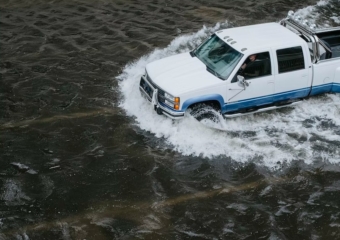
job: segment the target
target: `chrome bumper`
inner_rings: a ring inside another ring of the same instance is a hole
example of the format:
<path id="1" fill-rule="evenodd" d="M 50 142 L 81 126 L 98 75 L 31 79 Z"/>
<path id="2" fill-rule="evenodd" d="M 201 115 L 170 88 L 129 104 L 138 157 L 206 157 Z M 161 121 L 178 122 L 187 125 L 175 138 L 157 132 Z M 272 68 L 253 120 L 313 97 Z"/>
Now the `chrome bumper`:
<path id="1" fill-rule="evenodd" d="M 139 89 L 143 97 L 144 97 L 149 101 L 151 102 L 153 106 L 155 111 L 159 114 L 163 114 L 172 119 L 179 119 L 184 117 L 184 112 L 180 111 L 176 111 L 171 109 L 164 104 L 165 103 L 160 103 L 158 100 L 158 89 L 153 86 L 145 77 L 144 75 L 143 75 L 140 82 Z M 141 84 L 143 80 L 147 85 L 143 84 Z"/>

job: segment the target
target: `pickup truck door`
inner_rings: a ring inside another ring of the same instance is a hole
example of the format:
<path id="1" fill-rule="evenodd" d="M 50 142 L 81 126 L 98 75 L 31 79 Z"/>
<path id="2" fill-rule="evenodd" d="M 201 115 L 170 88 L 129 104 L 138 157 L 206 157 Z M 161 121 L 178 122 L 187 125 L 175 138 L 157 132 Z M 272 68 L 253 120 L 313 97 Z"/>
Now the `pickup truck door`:
<path id="1" fill-rule="evenodd" d="M 273 70 L 272 68 L 273 64 L 272 59 L 269 54 L 269 52 L 265 52 L 263 53 L 257 53 L 258 58 L 253 63 L 250 67 L 249 74 L 251 75 L 253 68 L 257 75 L 255 76 L 249 76 L 245 73 L 244 77 L 246 82 L 248 86 L 242 85 L 239 81 L 235 81 L 237 75 L 235 75 L 234 79 L 231 83 L 227 85 L 227 96 L 226 103 L 224 107 L 224 112 L 231 112 L 240 110 L 245 109 L 257 108 L 257 107 L 273 103 L 274 86 L 274 82 L 275 78 L 273 74 Z"/>
<path id="2" fill-rule="evenodd" d="M 293 47 L 281 48 L 275 50 L 275 57 L 278 61 L 275 61 L 276 70 L 275 75 L 275 94 L 273 97 L 274 102 L 288 101 L 305 97 L 310 93 L 312 81 L 312 73 L 311 62 L 308 50 L 307 50 L 301 46 L 297 46 Z"/>

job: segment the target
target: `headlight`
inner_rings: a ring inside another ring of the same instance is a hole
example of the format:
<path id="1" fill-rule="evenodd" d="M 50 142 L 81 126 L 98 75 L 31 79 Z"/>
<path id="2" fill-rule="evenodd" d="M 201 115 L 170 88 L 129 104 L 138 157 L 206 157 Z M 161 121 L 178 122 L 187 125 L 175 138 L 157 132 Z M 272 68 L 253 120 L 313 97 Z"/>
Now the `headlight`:
<path id="1" fill-rule="evenodd" d="M 180 99 L 179 97 L 175 97 L 167 93 L 164 93 L 165 100 L 165 104 L 167 104 L 167 105 L 172 107 L 176 110 L 179 110 L 180 103 Z"/>
<path id="2" fill-rule="evenodd" d="M 174 100 L 174 108 L 175 110 L 179 110 L 180 102 L 180 98 L 179 97 L 175 97 Z"/>
<path id="3" fill-rule="evenodd" d="M 173 106 L 174 104 L 174 103 L 165 99 L 165 104 L 170 105 L 168 106 Z"/>
<path id="4" fill-rule="evenodd" d="M 164 94 L 165 98 L 169 99 L 170 101 L 174 101 L 174 97 L 171 95 L 167 93 Z"/>

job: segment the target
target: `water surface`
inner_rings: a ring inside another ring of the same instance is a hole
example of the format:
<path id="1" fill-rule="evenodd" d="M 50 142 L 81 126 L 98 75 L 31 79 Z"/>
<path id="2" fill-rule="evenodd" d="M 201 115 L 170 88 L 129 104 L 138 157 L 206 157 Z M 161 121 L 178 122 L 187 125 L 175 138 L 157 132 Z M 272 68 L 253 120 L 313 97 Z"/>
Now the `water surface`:
<path id="1" fill-rule="evenodd" d="M 28 1 L 4 0 L 0 6 L 0 239 L 271 239 L 340 239 L 340 169 L 339 165 L 340 123 L 340 94 L 328 94 L 305 100 L 300 106 L 220 122 L 218 125 L 202 125 L 190 117 L 174 122 L 151 111 L 149 104 L 139 95 L 138 82 L 148 62 L 192 49 L 217 29 L 281 20 L 290 9 L 322 27 L 340 26 L 340 0 L 320 1 L 303 1 L 279 0 L 269 1 L 219 0 L 212 2 L 198 0 L 118 1 L 47 1 L 32 0 Z"/>

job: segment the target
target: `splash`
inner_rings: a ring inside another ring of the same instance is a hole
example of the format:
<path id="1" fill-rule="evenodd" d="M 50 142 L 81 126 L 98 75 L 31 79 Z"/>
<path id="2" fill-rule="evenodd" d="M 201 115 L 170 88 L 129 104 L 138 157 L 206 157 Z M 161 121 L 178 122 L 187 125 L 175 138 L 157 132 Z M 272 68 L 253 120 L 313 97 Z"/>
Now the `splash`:
<path id="1" fill-rule="evenodd" d="M 288 163 L 294 160 L 301 160 L 308 164 L 318 161 L 333 163 L 339 163 L 339 153 L 338 146 L 340 142 L 340 134 L 338 130 L 340 125 L 340 95 L 327 95 L 304 101 L 295 108 L 289 108 L 227 120 L 221 119 L 218 123 L 206 121 L 203 125 L 192 117 L 188 116 L 178 122 L 156 114 L 151 105 L 141 95 L 139 91 L 139 81 L 142 74 L 144 74 L 146 64 L 153 61 L 179 53 L 186 52 L 194 48 L 205 38 L 219 29 L 229 27 L 229 22 L 217 24 L 213 27 L 204 27 L 199 31 L 193 34 L 177 37 L 165 49 L 157 49 L 136 61 L 127 65 L 119 76 L 122 99 L 120 105 L 128 115 L 134 117 L 136 126 L 151 133 L 156 137 L 164 139 L 168 147 L 184 155 L 188 155 L 212 158 L 220 156 L 227 157 L 239 162 L 254 161 L 272 167 L 284 162 Z M 319 16 L 316 10 L 320 7 L 327 5 L 327 1 L 320 1 L 317 5 L 297 11 L 315 19 Z"/>
<path id="2" fill-rule="evenodd" d="M 339 5 L 339 0 L 320 0 L 316 5 L 297 10 L 294 15 L 295 17 L 299 16 L 303 19 L 305 19 L 309 21 L 309 23 L 316 23 L 318 27 L 319 28 L 323 28 L 328 27 L 335 26 L 340 24 L 340 15 L 338 14 L 338 10 L 336 6 Z M 325 16 L 324 14 L 326 8 L 328 12 L 332 12 L 333 16 Z"/>

